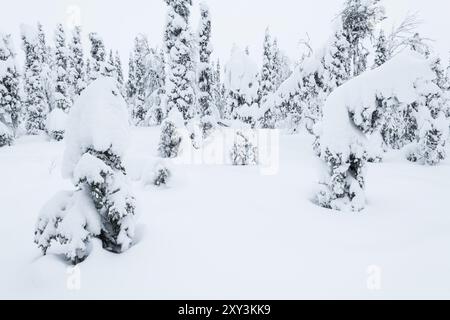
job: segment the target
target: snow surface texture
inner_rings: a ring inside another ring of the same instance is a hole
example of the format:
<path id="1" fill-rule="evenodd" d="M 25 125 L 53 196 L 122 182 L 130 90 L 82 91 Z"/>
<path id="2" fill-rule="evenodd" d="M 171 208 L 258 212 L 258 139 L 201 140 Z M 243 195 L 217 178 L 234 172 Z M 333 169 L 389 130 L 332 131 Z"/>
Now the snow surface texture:
<path id="1" fill-rule="evenodd" d="M 178 165 L 173 166 L 173 179 L 169 188 L 145 187 L 140 181 L 146 167 L 152 170 L 158 161 L 155 151 L 159 141 L 159 130 L 155 128 L 132 129 L 131 145 L 124 162 L 133 181 L 132 187 L 137 197 L 140 217 L 136 230 L 136 244 L 123 254 L 117 255 L 101 249 L 101 241 L 94 239 L 91 256 L 76 268 L 69 267 L 55 255 L 43 256 L 33 243 L 33 231 L 38 213 L 49 197 L 58 191 L 73 189 L 72 183 L 60 175 L 64 143 L 48 143 L 44 137 L 25 137 L 18 139 L 13 147 L 0 149 L 0 175 L 9 185 L 0 192 L 1 213 L 8 222 L 0 224 L 0 240 L 7 245 L 0 256 L 2 271 L 0 275 L 0 298 L 122 298 L 127 299 L 138 298 L 250 298 L 254 299 L 305 298 L 450 298 L 448 271 L 450 267 L 450 217 L 447 209 L 450 175 L 450 159 L 435 167 L 426 167 L 406 162 L 402 153 L 389 154 L 383 164 L 369 164 L 367 175 L 367 208 L 362 215 L 333 215 L 309 201 L 316 194 L 312 188 L 318 180 L 317 159 L 311 148 L 311 136 L 281 136 L 279 170 L 275 175 L 261 175 L 257 167 Z"/>

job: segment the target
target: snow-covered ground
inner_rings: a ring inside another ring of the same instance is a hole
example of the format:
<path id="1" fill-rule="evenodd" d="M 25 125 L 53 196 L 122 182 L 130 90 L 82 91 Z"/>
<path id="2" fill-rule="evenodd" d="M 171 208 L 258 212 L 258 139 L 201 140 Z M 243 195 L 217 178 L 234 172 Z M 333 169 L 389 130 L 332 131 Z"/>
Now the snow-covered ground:
<path id="1" fill-rule="evenodd" d="M 92 254 L 74 270 L 62 259 L 51 255 L 43 257 L 33 242 L 33 233 L 39 210 L 57 191 L 74 188 L 71 182 L 60 177 L 64 142 L 49 142 L 45 137 L 23 137 L 12 146 L 0 149 L 1 208 L 0 241 L 2 245 L 0 257 L 0 298 L 177 298 L 181 299 L 216 298 L 278 299 L 311 298 L 450 298 L 450 214 L 449 208 L 450 186 L 450 160 L 435 167 L 426 167 L 409 163 L 398 153 L 388 155 L 385 163 L 369 165 L 367 180 L 367 209 L 360 213 L 341 213 L 319 208 L 311 201 L 317 188 L 319 160 L 313 155 L 310 136 L 281 136 L 279 172 L 274 175 L 262 175 L 257 167 L 175 165 L 170 187 L 160 189 L 142 184 L 141 173 L 154 165 L 159 133 L 157 128 L 133 129 L 132 144 L 126 160 L 139 205 L 137 243 L 125 253 L 118 255 L 102 250 L 100 241 L 95 239 Z"/>

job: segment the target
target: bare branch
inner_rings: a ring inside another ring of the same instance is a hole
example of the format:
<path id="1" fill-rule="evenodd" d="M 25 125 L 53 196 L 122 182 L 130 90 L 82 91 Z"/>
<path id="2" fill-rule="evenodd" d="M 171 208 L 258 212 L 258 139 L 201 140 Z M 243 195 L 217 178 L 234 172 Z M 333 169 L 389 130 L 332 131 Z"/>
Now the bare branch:
<path id="1" fill-rule="evenodd" d="M 310 43 L 310 37 L 308 33 L 306 33 L 306 39 L 300 39 L 299 42 L 300 47 L 305 47 L 306 49 L 306 53 L 304 52 L 302 53 L 302 57 L 301 59 L 302 61 L 306 59 L 307 58 L 311 57 L 314 51 Z"/>

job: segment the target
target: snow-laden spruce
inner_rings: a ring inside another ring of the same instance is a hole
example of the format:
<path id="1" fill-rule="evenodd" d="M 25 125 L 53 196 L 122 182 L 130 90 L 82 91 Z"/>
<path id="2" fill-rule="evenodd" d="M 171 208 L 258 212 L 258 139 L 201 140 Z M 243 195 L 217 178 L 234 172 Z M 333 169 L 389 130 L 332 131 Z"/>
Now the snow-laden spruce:
<path id="1" fill-rule="evenodd" d="M 194 37 L 189 26 L 190 11 L 192 4 L 192 0 L 165 0 L 168 6 L 167 21 L 164 39 L 164 44 L 166 52 L 166 66 L 165 70 L 166 74 L 166 84 L 167 108 L 167 112 L 170 112 L 173 108 L 177 108 L 181 113 L 186 124 L 197 115 L 196 104 L 196 88 L 195 90 L 196 77 L 194 61 Z"/>
<path id="2" fill-rule="evenodd" d="M 66 36 L 65 31 L 62 24 L 58 24 L 55 34 L 55 53 L 56 73 L 55 100 L 55 107 L 67 112 L 71 106 L 72 102 L 70 97 L 68 85 L 69 81 L 68 75 L 69 61 L 69 54 L 68 49 L 66 45 Z"/>
<path id="3" fill-rule="evenodd" d="M 365 174 L 368 151 L 366 134 L 373 132 L 380 125 L 385 99 L 397 99 L 401 104 L 410 105 L 416 103 L 420 98 L 420 92 L 417 85 L 435 86 L 432 81 L 435 78 L 427 60 L 415 53 L 406 50 L 378 68 L 364 73 L 335 90 L 329 97 L 324 105 L 320 141 L 320 156 L 326 167 L 324 179 L 321 183 L 322 188 L 317 197 L 318 204 L 327 208 L 345 211 L 359 211 L 365 208 Z"/>
<path id="4" fill-rule="evenodd" d="M 103 39 L 97 33 L 93 32 L 89 34 L 89 38 L 91 45 L 91 49 L 90 54 L 91 54 L 89 75 L 90 77 L 89 81 L 94 81 L 100 77 L 113 77 L 115 74 L 115 69 L 114 64 L 107 59 L 107 55 L 105 45 Z"/>
<path id="5" fill-rule="evenodd" d="M 11 36 L 0 34 L 0 147 L 12 144 L 15 133 L 18 129 L 21 116 L 20 78 L 15 61 L 15 53 L 12 42 Z"/>
<path id="6" fill-rule="evenodd" d="M 434 77 L 432 83 L 435 85 L 430 85 L 426 83 L 420 83 L 417 85 L 420 95 L 420 99 L 413 105 L 415 122 L 417 126 L 417 130 L 415 142 L 410 147 L 410 153 L 407 155 L 409 160 L 423 164 L 430 165 L 436 165 L 446 158 L 446 147 L 449 135 L 449 122 L 446 116 L 446 109 L 450 100 L 447 95 L 447 85 L 448 81 L 446 78 L 439 58 L 430 59 L 430 67 L 434 73 Z"/>
<path id="7" fill-rule="evenodd" d="M 86 82 L 87 82 L 85 65 L 84 58 L 83 46 L 81 41 L 82 31 L 80 26 L 76 26 L 73 31 L 71 40 L 69 44 L 69 72 L 68 76 L 70 92 L 72 99 L 73 100 L 80 95 L 82 91 L 86 88 Z"/>
<path id="8" fill-rule="evenodd" d="M 130 110 L 132 121 L 136 126 L 153 125 L 160 125 L 165 115 L 165 103 L 164 92 L 165 74 L 164 67 L 165 61 L 163 52 L 150 47 L 147 37 L 143 35 L 138 35 L 134 41 L 134 47 L 129 59 L 128 78 L 124 90 Z"/>
<path id="9" fill-rule="evenodd" d="M 276 62 L 277 54 L 275 51 L 274 43 L 272 43 L 270 32 L 268 27 L 266 30 L 263 46 L 263 62 L 258 92 L 258 104 L 264 104 L 267 100 L 267 96 L 275 91 L 276 87 L 277 77 Z M 275 117 L 274 110 L 268 108 L 261 117 L 261 119 L 257 119 L 261 122 L 261 128 L 275 128 Z"/>
<path id="10" fill-rule="evenodd" d="M 45 130 L 45 122 L 47 114 L 50 108 L 47 97 L 44 80 L 45 66 L 44 60 L 46 55 L 43 49 L 43 44 L 40 32 L 31 26 L 22 25 L 21 28 L 22 44 L 25 54 L 24 77 L 24 86 L 25 96 L 24 105 L 26 109 L 26 129 L 29 134 L 37 134 L 40 132 Z"/>
<path id="11" fill-rule="evenodd" d="M 211 55 L 212 51 L 211 40 L 211 21 L 209 9 L 205 2 L 200 3 L 200 13 L 201 17 L 200 21 L 200 25 L 198 33 L 199 61 L 198 66 L 198 86 L 199 88 L 198 99 L 200 118 L 200 124 L 202 129 L 202 133 L 204 138 L 208 137 L 213 129 L 217 126 L 218 116 L 217 108 L 214 104 L 213 94 L 214 80 L 211 62 Z"/>
<path id="12" fill-rule="evenodd" d="M 85 89 L 71 110 L 67 126 L 66 143 L 63 164 L 63 177 L 71 179 L 76 187 L 75 191 L 59 193 L 42 209 L 35 233 L 35 241 L 45 254 L 51 253 L 62 254 L 74 264 L 81 262 L 89 255 L 91 239 L 95 237 L 101 239 L 104 249 L 118 253 L 125 251 L 132 245 L 134 234 L 135 202 L 122 161 L 129 143 L 129 131 L 126 104 L 118 90 L 116 80 L 100 77 Z"/>

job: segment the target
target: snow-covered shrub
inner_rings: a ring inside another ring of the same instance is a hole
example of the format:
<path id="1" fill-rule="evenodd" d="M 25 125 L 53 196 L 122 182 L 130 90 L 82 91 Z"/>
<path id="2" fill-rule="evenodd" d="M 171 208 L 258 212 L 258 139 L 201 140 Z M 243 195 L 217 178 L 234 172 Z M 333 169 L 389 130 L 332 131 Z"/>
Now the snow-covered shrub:
<path id="1" fill-rule="evenodd" d="M 165 158 L 174 158 L 178 156 L 178 154 L 182 139 L 174 123 L 169 120 L 165 120 L 162 125 L 161 128 L 160 142 L 159 143 L 158 150 L 160 157 Z"/>
<path id="2" fill-rule="evenodd" d="M 344 211 L 359 211 L 364 209 L 365 203 L 364 189 L 365 185 L 365 169 L 369 156 L 369 148 L 366 135 L 375 133 L 380 127 L 382 122 L 383 104 L 384 99 L 395 97 L 401 103 L 407 105 L 416 103 L 420 98 L 416 85 L 419 80 L 431 84 L 433 75 L 427 61 L 417 54 L 410 51 L 405 51 L 378 68 L 364 73 L 335 90 L 325 102 L 322 129 L 320 140 L 320 156 L 326 165 L 325 177 L 321 184 L 321 189 L 317 197 L 318 204 L 324 207 Z"/>
<path id="3" fill-rule="evenodd" d="M 10 146 L 13 142 L 14 139 L 12 131 L 5 125 L 0 121 L 0 147 L 6 146 L 6 145 Z"/>
<path id="4" fill-rule="evenodd" d="M 237 131 L 235 135 L 235 139 L 230 155 L 233 165 L 237 166 L 258 165 L 258 149 L 255 145 L 251 138 L 252 133 L 249 130 L 245 131 Z"/>
<path id="5" fill-rule="evenodd" d="M 325 179 L 321 181 L 322 187 L 317 196 L 317 201 L 320 206 L 331 209 L 342 211 L 350 210 L 351 211 L 359 211 L 363 209 L 365 205 L 364 188 L 365 184 L 364 177 L 367 158 L 367 154 L 359 143 L 355 143 L 350 146 L 348 153 L 334 152 L 327 148 L 320 157 L 327 163 L 328 170 Z"/>
<path id="6" fill-rule="evenodd" d="M 65 131 L 66 129 L 67 115 L 62 109 L 56 108 L 47 116 L 46 126 L 46 130 L 49 136 L 53 139 L 57 141 L 59 141 L 63 140 Z"/>
<path id="7" fill-rule="evenodd" d="M 155 168 L 153 174 L 152 180 L 151 183 L 156 186 L 158 187 L 167 185 L 169 180 L 171 177 L 171 172 L 168 166 L 162 163 L 158 163 Z"/>
<path id="8" fill-rule="evenodd" d="M 88 255 L 88 240 L 95 236 L 101 240 L 105 249 L 118 253 L 127 250 L 132 243 L 134 235 L 135 200 L 131 192 L 125 169 L 122 162 L 129 140 L 128 118 L 126 105 L 113 78 L 100 77 L 89 85 L 81 94 L 72 109 L 67 123 L 66 142 L 63 165 L 63 176 L 71 179 L 76 187 L 75 191 L 58 196 L 43 209 L 36 231 L 36 242 L 44 254 L 51 252 L 64 255 L 75 264 L 81 261 Z"/>

